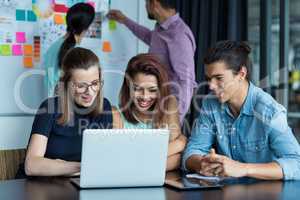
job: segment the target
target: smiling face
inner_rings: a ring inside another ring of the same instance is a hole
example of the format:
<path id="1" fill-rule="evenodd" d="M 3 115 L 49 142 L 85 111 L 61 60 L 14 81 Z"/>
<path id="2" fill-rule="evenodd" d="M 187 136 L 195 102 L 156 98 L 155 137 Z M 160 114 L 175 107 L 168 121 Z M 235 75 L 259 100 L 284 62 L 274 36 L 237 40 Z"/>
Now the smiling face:
<path id="1" fill-rule="evenodd" d="M 205 65 L 206 74 L 208 81 L 209 87 L 216 96 L 221 103 L 223 103 L 227 102 L 231 100 L 235 97 L 239 95 L 239 91 L 241 87 L 241 81 L 245 81 L 245 77 L 247 73 L 243 67 L 240 72 L 236 74 L 235 75 L 233 71 L 229 69 L 228 68 L 227 66 L 224 62 L 220 61 L 221 62 L 216 62 L 209 64 Z"/>
<path id="2" fill-rule="evenodd" d="M 71 89 L 71 93 L 75 102 L 79 105 L 85 107 L 90 107 L 94 102 L 101 88 L 101 80 L 99 80 L 99 67 L 97 66 L 93 66 L 89 68 L 88 69 L 88 70 L 81 69 L 77 69 L 72 72 L 71 85 L 72 85 Z"/>
<path id="3" fill-rule="evenodd" d="M 159 91 L 157 78 L 153 75 L 148 75 L 141 73 L 139 73 L 134 76 L 133 83 L 133 87 L 132 94 L 133 102 L 136 108 L 136 111 L 141 112 L 139 113 L 143 114 L 149 110 L 156 102 L 158 97 L 158 93 Z"/>

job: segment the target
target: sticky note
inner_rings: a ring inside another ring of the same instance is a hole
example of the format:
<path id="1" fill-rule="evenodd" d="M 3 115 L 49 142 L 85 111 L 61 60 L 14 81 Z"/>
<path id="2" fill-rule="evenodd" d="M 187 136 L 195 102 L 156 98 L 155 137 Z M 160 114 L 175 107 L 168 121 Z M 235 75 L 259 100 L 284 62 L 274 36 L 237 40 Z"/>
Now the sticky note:
<path id="1" fill-rule="evenodd" d="M 93 2 L 90 1 L 86 3 L 88 4 L 95 8 L 95 2 Z"/>
<path id="2" fill-rule="evenodd" d="M 16 42 L 19 43 L 25 43 L 26 41 L 26 33 L 24 32 L 16 32 Z"/>
<path id="3" fill-rule="evenodd" d="M 40 37 L 38 36 L 34 36 L 34 60 L 35 62 L 39 62 L 40 60 L 40 47 L 41 49 L 40 41 Z"/>
<path id="4" fill-rule="evenodd" d="M 24 51 L 24 55 L 27 56 L 31 56 L 33 53 L 33 49 L 32 45 L 24 45 L 23 47 Z"/>
<path id="5" fill-rule="evenodd" d="M 112 20 L 109 20 L 109 30 L 113 31 L 117 29 L 117 25 L 116 21 Z"/>
<path id="6" fill-rule="evenodd" d="M 66 24 L 66 15 L 63 16 L 64 24 L 65 26 Z"/>
<path id="7" fill-rule="evenodd" d="M 23 60 L 24 67 L 28 68 L 32 68 L 33 66 L 33 61 L 32 57 L 24 57 Z"/>
<path id="8" fill-rule="evenodd" d="M 25 21 L 26 19 L 26 11 L 24 10 L 16 9 L 16 21 Z"/>
<path id="9" fill-rule="evenodd" d="M 106 53 L 112 52 L 112 50 L 111 43 L 108 41 L 104 41 L 103 44 L 102 48 L 103 52 L 108 52 Z"/>
<path id="10" fill-rule="evenodd" d="M 3 45 L 0 45 L 0 55 L 5 56 L 10 56 L 11 54 L 11 49 L 10 45 L 5 45 L 7 44 Z"/>
<path id="11" fill-rule="evenodd" d="M 18 56 L 23 55 L 22 46 L 23 45 L 15 44 L 13 45 L 12 46 L 12 53 L 14 56 Z"/>
<path id="12" fill-rule="evenodd" d="M 54 11 L 56 12 L 63 13 L 67 13 L 68 9 L 65 5 L 61 4 L 55 4 L 54 7 Z"/>
<path id="13" fill-rule="evenodd" d="M 58 14 L 54 15 L 54 20 L 55 24 L 64 24 L 65 20 L 63 16 L 64 15 L 56 15 Z"/>
<path id="14" fill-rule="evenodd" d="M 38 62 L 40 59 L 40 52 L 34 52 L 34 60 Z"/>
<path id="15" fill-rule="evenodd" d="M 35 56 L 34 59 L 35 62 L 39 62 L 40 61 L 40 57 L 39 56 Z"/>
<path id="16" fill-rule="evenodd" d="M 34 44 L 40 45 L 40 39 L 41 41 L 40 37 L 41 36 L 34 36 Z"/>
<path id="17" fill-rule="evenodd" d="M 27 21 L 32 22 L 36 22 L 37 21 L 37 17 L 35 13 L 31 10 L 28 10 L 27 13 Z"/>

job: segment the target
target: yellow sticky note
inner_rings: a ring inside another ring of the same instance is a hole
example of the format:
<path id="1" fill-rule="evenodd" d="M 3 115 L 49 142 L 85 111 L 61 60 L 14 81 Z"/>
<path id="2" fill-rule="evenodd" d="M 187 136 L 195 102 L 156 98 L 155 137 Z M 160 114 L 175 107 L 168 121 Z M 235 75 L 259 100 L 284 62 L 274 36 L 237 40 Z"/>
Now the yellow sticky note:
<path id="1" fill-rule="evenodd" d="M 112 20 L 109 20 L 109 30 L 114 31 L 117 29 L 117 25 L 116 21 Z"/>
<path id="2" fill-rule="evenodd" d="M 54 20 L 55 24 L 61 25 L 59 24 L 64 24 L 65 22 L 64 16 L 62 15 L 55 14 L 54 16 Z"/>
<path id="3" fill-rule="evenodd" d="M 104 52 L 108 52 L 106 53 L 112 52 L 112 50 L 111 43 L 108 41 L 104 41 L 103 43 L 102 50 Z"/>
<path id="4" fill-rule="evenodd" d="M 33 54 L 33 49 L 32 45 L 24 45 L 23 47 L 24 51 L 24 55 L 27 56 L 32 56 Z"/>
<path id="5" fill-rule="evenodd" d="M 12 55 L 12 53 L 10 45 L 5 45 L 7 44 L 3 45 L 0 45 L 0 55 L 4 56 L 8 56 Z"/>
<path id="6" fill-rule="evenodd" d="M 23 61 L 24 67 L 28 68 L 32 68 L 33 66 L 33 58 L 31 57 L 24 57 Z"/>

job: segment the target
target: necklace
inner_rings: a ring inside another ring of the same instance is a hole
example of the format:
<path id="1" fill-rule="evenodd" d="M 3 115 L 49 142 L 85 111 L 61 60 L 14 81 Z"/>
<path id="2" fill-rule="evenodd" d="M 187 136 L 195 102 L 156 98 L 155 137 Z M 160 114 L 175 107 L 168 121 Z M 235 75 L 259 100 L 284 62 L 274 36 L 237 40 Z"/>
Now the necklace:
<path id="1" fill-rule="evenodd" d="M 153 117 L 151 120 L 149 119 L 146 120 L 147 122 L 142 121 L 135 113 L 134 110 L 132 113 L 135 119 L 140 123 L 146 124 L 150 124 L 151 122 L 151 125 L 153 121 Z"/>

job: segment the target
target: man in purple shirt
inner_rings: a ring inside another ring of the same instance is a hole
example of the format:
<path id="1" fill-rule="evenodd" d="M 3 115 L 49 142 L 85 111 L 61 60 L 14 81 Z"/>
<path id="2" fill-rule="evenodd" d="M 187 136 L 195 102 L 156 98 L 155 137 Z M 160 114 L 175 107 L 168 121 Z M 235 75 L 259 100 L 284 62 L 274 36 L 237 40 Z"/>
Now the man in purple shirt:
<path id="1" fill-rule="evenodd" d="M 146 7 L 149 19 L 156 20 L 157 23 L 154 30 L 150 30 L 147 28 L 138 24 L 125 16 L 120 10 L 111 10 L 108 15 L 109 18 L 117 21 L 128 27 L 135 35 L 149 46 L 149 52 L 157 55 L 165 65 L 169 76 L 172 94 L 174 94 L 178 100 L 179 106 L 180 121 L 183 123 L 184 116 L 188 111 L 191 101 L 193 95 L 193 91 L 196 86 L 195 77 L 195 72 L 194 55 L 196 47 L 194 36 L 189 28 L 176 12 L 174 4 L 171 0 L 146 0 Z"/>

